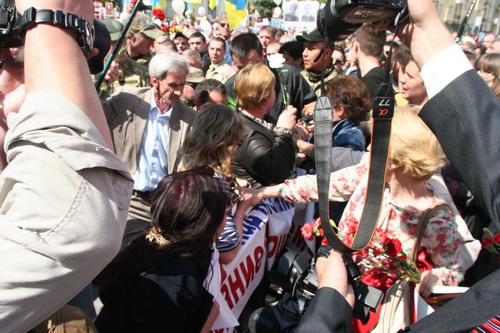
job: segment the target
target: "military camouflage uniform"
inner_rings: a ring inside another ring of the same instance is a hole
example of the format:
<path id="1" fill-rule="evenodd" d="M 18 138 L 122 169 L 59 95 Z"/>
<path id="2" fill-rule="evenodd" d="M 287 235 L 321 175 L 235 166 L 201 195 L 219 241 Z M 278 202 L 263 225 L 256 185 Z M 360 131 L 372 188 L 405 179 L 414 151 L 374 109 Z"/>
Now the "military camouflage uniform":
<path id="1" fill-rule="evenodd" d="M 149 63 L 151 56 L 147 55 L 137 60 L 127 57 L 124 62 L 120 64 L 120 76 L 118 80 L 118 84 L 122 86 L 141 87 L 146 87 L 150 86 Z"/>
<path id="2" fill-rule="evenodd" d="M 321 73 L 316 73 L 305 70 L 304 70 L 300 72 L 302 75 L 309 84 L 311 86 L 318 97 L 321 96 Z M 331 67 L 325 70 L 325 78 L 324 80 L 325 84 L 333 79 L 339 75 L 339 74 L 332 65 Z"/>

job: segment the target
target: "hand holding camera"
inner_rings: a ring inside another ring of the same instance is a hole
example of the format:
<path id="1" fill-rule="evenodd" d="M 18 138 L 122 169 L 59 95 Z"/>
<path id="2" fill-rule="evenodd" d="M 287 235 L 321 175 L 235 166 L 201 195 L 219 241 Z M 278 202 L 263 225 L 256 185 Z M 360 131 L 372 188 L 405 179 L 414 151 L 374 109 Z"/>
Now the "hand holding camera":
<path id="1" fill-rule="evenodd" d="M 348 277 L 346 268 L 342 254 L 336 251 L 331 251 L 328 256 L 319 256 L 316 261 L 316 269 L 318 281 L 318 288 L 328 287 L 337 290 L 347 301 L 352 308 L 354 307 L 355 299 L 354 291 L 352 285 L 348 283 Z"/>

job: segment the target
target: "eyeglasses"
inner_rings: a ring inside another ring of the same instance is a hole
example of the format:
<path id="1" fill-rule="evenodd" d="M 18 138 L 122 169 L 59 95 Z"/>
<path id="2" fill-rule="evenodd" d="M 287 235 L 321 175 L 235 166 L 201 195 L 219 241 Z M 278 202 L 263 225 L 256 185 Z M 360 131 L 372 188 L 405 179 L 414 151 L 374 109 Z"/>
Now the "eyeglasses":
<path id="1" fill-rule="evenodd" d="M 345 64 L 343 63 L 345 62 L 339 59 L 333 59 L 334 65 L 338 65 L 337 66 Z"/>
<path id="2" fill-rule="evenodd" d="M 221 27 L 226 28 L 224 27 L 228 26 L 228 23 L 226 22 L 223 22 L 219 23 Z"/>

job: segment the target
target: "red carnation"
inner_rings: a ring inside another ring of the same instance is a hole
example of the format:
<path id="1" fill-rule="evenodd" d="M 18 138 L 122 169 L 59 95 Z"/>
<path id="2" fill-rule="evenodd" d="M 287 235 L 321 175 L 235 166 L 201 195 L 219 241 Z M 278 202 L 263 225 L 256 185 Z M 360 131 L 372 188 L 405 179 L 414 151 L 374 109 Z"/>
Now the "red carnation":
<path id="1" fill-rule="evenodd" d="M 153 11 L 153 15 L 157 18 L 162 21 L 165 19 L 165 14 L 163 10 L 159 9 L 154 9 Z"/>
<path id="2" fill-rule="evenodd" d="M 481 242 L 483 248 L 486 248 L 487 246 L 495 244 L 494 240 L 488 237 L 485 237 Z"/>
<path id="3" fill-rule="evenodd" d="M 301 228 L 302 235 L 308 240 L 313 240 L 314 238 L 313 233 L 312 235 L 313 229 L 311 223 L 305 223 Z"/>
<path id="4" fill-rule="evenodd" d="M 500 235 L 499 233 L 495 233 L 494 235 L 494 239 L 496 243 L 500 243 Z"/>
<path id="5" fill-rule="evenodd" d="M 387 243 L 387 252 L 389 256 L 393 257 L 397 257 L 397 255 L 401 252 L 402 248 L 402 246 L 401 242 L 397 239 L 389 239 Z"/>

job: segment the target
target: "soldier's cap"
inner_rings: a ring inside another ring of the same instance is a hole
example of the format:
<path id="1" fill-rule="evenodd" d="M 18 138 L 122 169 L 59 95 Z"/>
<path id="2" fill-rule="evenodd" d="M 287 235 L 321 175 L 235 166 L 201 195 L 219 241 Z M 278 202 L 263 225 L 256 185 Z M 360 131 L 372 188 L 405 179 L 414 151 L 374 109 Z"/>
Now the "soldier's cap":
<path id="1" fill-rule="evenodd" d="M 189 66 L 189 71 L 187 75 L 186 80 L 188 83 L 197 84 L 205 80 L 204 74 L 202 70 L 194 67 Z"/>
<path id="2" fill-rule="evenodd" d="M 326 40 L 325 39 L 321 34 L 318 29 L 314 30 L 308 34 L 306 33 L 300 36 L 296 36 L 297 41 L 302 42 L 308 41 L 309 42 L 323 42 Z M 327 46 L 333 49 L 335 44 L 331 41 L 327 42 Z"/>
<path id="3" fill-rule="evenodd" d="M 132 23 L 131 30 L 136 33 L 142 33 L 150 38 L 155 39 L 163 34 L 162 30 L 158 28 L 158 26 L 153 22 L 149 16 L 143 13 L 137 13 Z"/>
<path id="4" fill-rule="evenodd" d="M 173 38 L 174 39 L 179 38 L 179 37 L 183 38 L 187 40 L 189 40 L 186 35 L 185 35 L 181 32 L 176 32 Z"/>
<path id="5" fill-rule="evenodd" d="M 123 28 L 123 24 L 117 20 L 113 18 L 105 18 L 107 19 L 100 20 L 106 27 L 111 37 L 111 41 L 115 42 L 116 41 L 118 40 Z"/>

